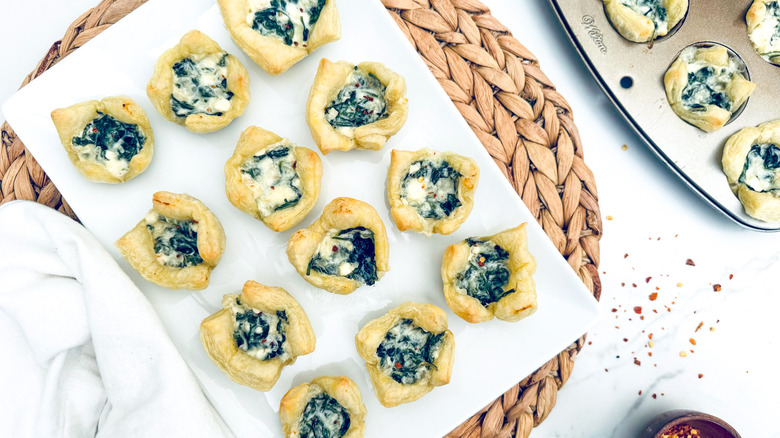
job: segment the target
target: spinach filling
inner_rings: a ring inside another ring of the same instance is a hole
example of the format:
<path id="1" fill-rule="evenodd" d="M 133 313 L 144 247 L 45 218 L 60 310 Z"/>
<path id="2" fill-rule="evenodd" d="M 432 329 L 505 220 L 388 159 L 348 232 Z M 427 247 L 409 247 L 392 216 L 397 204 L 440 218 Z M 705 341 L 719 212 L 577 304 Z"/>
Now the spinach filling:
<path id="1" fill-rule="evenodd" d="M 490 304 L 498 301 L 505 296 L 512 293 L 515 289 L 503 290 L 509 281 L 510 273 L 508 266 L 509 253 L 498 245 L 490 241 L 469 238 L 465 240 L 471 249 L 470 253 L 467 268 L 458 274 L 455 285 L 457 288 L 465 290 L 468 295 L 479 300 L 482 305 L 486 307 Z"/>
<path id="2" fill-rule="evenodd" d="M 171 98 L 171 109 L 177 117 L 185 117 L 195 114 L 205 114 L 219 116 L 230 109 L 230 101 L 235 94 L 227 89 L 227 53 L 216 53 L 200 57 L 193 55 L 183 59 L 172 66 L 174 74 L 174 86 Z"/>
<path id="3" fill-rule="evenodd" d="M 627 7 L 640 14 L 645 16 L 653 22 L 656 32 L 660 29 L 666 32 L 668 29 L 668 14 L 666 9 L 663 5 L 661 0 L 625 0 L 621 3 Z"/>
<path id="4" fill-rule="evenodd" d="M 692 111 L 706 111 L 706 105 L 714 105 L 731 112 L 732 102 L 730 98 L 725 92 L 726 87 L 733 74 L 724 71 L 716 73 L 715 68 L 711 66 L 707 66 L 688 74 L 688 82 L 682 93 L 682 99 L 684 106 Z"/>
<path id="5" fill-rule="evenodd" d="M 271 313 L 259 311 L 248 307 L 242 306 L 240 300 L 236 298 L 235 319 L 233 337 L 238 348 L 259 359 L 265 361 L 281 356 L 285 353 L 286 329 L 288 323 L 286 312 L 282 310 Z"/>
<path id="6" fill-rule="evenodd" d="M 763 144 L 759 145 L 753 145 L 747 155 L 745 164 L 742 172 L 740 176 L 739 181 L 755 192 L 771 192 L 780 190 L 780 170 L 780 149 L 777 145 L 771 144 Z"/>
<path id="7" fill-rule="evenodd" d="M 317 251 L 310 261 L 307 268 L 307 276 L 312 270 L 327 275 L 342 276 L 371 286 L 378 280 L 375 256 L 374 232 L 363 227 L 356 227 L 339 231 L 333 235 L 326 235 L 319 245 Z"/>
<path id="8" fill-rule="evenodd" d="M 143 133 L 136 124 L 124 123 L 107 114 L 97 111 L 98 116 L 86 125 L 81 136 L 72 138 L 72 144 L 76 146 L 83 146 L 94 145 L 96 149 L 95 159 L 99 162 L 121 160 L 129 162 L 142 148 L 146 140 Z"/>
<path id="9" fill-rule="evenodd" d="M 166 266 L 181 268 L 201 264 L 203 260 L 199 253 L 197 243 L 197 233 L 198 225 L 196 221 L 190 220 L 177 220 L 157 214 L 155 220 L 151 221 L 147 220 L 147 226 L 154 239 L 154 250 L 161 262 Z"/>
<path id="10" fill-rule="evenodd" d="M 355 67 L 346 84 L 338 93 L 336 97 L 325 110 L 325 117 L 329 124 L 335 128 L 343 127 L 352 128 L 366 125 L 375 122 L 388 116 L 385 95 L 386 88 L 373 73 L 365 74 Z"/>
<path id="11" fill-rule="evenodd" d="M 289 46 L 300 46 L 307 47 L 311 29 L 318 20 L 327 0 L 270 0 L 256 8 L 252 8 L 247 20 L 254 30 L 265 36 L 276 37 Z"/>
<path id="12" fill-rule="evenodd" d="M 350 416 L 346 409 L 332 397 L 325 393 L 321 393 L 311 398 L 310 398 L 305 407 L 299 422 L 299 434 L 300 438 L 341 438 L 346 434 L 350 426 Z"/>
<path id="13" fill-rule="evenodd" d="M 255 191 L 258 208 L 263 216 L 268 216 L 274 212 L 295 206 L 302 197 L 301 182 L 300 177 L 296 170 L 297 162 L 293 153 L 289 147 L 282 145 L 273 148 L 262 154 L 251 157 L 240 167 L 240 172 L 248 176 L 256 185 Z"/>
<path id="14" fill-rule="evenodd" d="M 402 181 L 401 197 L 420 214 L 423 218 L 440 219 L 447 217 L 462 204 L 457 195 L 459 179 L 462 175 L 450 166 L 447 161 L 435 162 L 428 160 L 415 161 L 410 167 L 407 174 Z"/>
<path id="15" fill-rule="evenodd" d="M 770 40 L 770 45 L 774 46 L 780 42 L 780 2 L 774 1 L 766 4 L 766 16 L 764 20 L 773 19 L 776 21 L 774 32 Z M 770 54 L 766 54 L 769 55 L 780 56 L 780 52 L 773 52 Z"/>
<path id="16" fill-rule="evenodd" d="M 406 385 L 414 384 L 422 379 L 431 369 L 437 367 L 433 364 L 438 357 L 445 333 L 433 334 L 415 325 L 412 319 L 403 319 L 387 332 L 382 342 L 378 347 L 376 353 L 379 360 L 380 369 L 387 375 L 397 382 Z"/>

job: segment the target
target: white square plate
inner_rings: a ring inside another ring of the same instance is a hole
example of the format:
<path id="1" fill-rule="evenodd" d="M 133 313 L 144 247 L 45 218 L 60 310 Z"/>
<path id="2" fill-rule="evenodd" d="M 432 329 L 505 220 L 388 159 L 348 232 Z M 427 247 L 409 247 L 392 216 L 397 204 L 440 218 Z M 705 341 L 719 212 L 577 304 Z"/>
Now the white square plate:
<path id="1" fill-rule="evenodd" d="M 347 375 L 359 385 L 368 411 L 366 437 L 443 436 L 587 331 L 598 318 L 598 305 L 543 232 L 378 0 L 337 0 L 342 22 L 342 40 L 326 45 L 279 77 L 268 76 L 233 44 L 213 0 L 190 0 L 185 8 L 176 0 L 152 0 L 108 29 L 17 93 L 3 107 L 3 114 L 85 224 L 107 248 L 155 306 L 174 341 L 214 405 L 237 436 L 281 436 L 277 412 L 280 399 L 289 388 L 319 375 Z M 335 152 L 323 158 L 324 173 L 319 203 L 298 228 L 277 234 L 231 205 L 224 194 L 224 163 L 231 156 L 241 130 L 255 124 L 317 151 L 304 120 L 305 103 L 320 57 L 358 63 L 364 60 L 380 61 L 407 79 L 410 112 L 406 126 L 380 151 Z M 234 383 L 210 361 L 199 342 L 199 321 L 219 308 L 223 293 L 237 292 L 247 279 L 286 288 L 307 311 L 317 337 L 316 350 L 285 369 L 274 389 L 265 394 Z M 354 347 L 354 336 L 365 323 L 404 301 L 430 302 L 446 310 L 457 343 L 451 384 L 436 389 L 418 401 L 387 410 L 378 403 L 363 364 Z M 142 279 L 120 256 L 112 244 L 151 209 L 151 195 L 158 190 L 189 193 L 204 202 L 221 220 L 227 235 L 227 248 L 208 289 L 198 292 L 164 290 Z M 157 57 L 193 27 L 203 31 L 240 59 L 250 73 L 252 99 L 244 115 L 216 134 L 198 135 L 166 120 L 155 111 L 144 92 Z M 450 312 L 443 297 L 440 275 L 441 257 L 446 246 L 467 237 L 492 234 L 528 221 L 529 247 L 539 264 L 535 277 L 540 310 L 516 324 L 496 320 L 472 326 Z M 286 243 L 294 230 L 312 224 L 326 203 L 341 195 L 367 201 L 379 211 L 389 234 L 391 271 L 373 287 L 363 287 L 345 297 L 311 287 L 295 271 L 285 255 Z M 146 110 L 155 133 L 155 156 L 146 172 L 121 186 L 87 182 L 72 166 L 59 141 L 49 115 L 53 109 L 121 93 L 131 97 Z M 385 197 L 385 183 L 391 148 L 414 150 L 424 147 L 452 151 L 475 158 L 482 171 L 473 212 L 454 235 L 427 237 L 411 232 L 399 233 L 390 217 Z"/>

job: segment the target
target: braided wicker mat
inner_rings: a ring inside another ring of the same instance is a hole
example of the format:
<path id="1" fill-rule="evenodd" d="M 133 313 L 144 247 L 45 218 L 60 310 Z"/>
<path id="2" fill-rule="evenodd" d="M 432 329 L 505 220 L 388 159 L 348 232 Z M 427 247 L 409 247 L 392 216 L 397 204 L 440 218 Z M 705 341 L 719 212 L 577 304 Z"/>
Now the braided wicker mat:
<path id="1" fill-rule="evenodd" d="M 602 227 L 594 176 L 584 161 L 581 141 L 568 104 L 541 70 L 537 60 L 478 0 L 381 0 L 400 28 L 415 47 L 443 88 L 555 245 L 591 292 L 599 299 L 601 288 L 597 269 L 599 262 L 599 243 Z M 584 336 L 451 432 L 447 437 L 528 437 L 533 427 L 541 423 L 554 407 L 558 392 L 572 372 L 575 357 L 584 344 Z M 36 200 L 76 219 L 75 214 L 8 124 L 3 123 L 0 151 L 0 204 L 16 199 Z M 147 0 L 102 0 L 98 6 L 86 12 L 71 24 L 61 41 L 54 43 L 34 71 L 23 80 L 23 86 Z"/>

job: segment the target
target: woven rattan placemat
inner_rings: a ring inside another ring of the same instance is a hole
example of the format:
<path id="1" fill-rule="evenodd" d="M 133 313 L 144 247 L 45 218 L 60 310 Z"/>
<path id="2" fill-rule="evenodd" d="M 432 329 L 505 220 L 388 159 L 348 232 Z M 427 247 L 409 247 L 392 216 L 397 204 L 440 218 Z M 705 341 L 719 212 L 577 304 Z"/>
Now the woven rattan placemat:
<path id="1" fill-rule="evenodd" d="M 583 147 L 568 104 L 541 70 L 537 59 L 478 0 L 381 0 L 400 28 L 415 47 L 443 88 L 555 245 L 598 300 L 601 289 L 597 268 L 599 263 L 599 241 L 602 229 L 595 179 L 583 159 Z M 450 433 L 447 437 L 528 437 L 533 427 L 544 421 L 554 406 L 558 391 L 566 382 L 573 368 L 575 357 L 584 344 L 584 336 Z M 73 218 L 77 218 L 59 192 L 7 123 L 3 123 L 0 151 L 0 204 L 16 199 L 34 200 L 54 208 Z M 71 24 L 61 41 L 55 42 L 33 72 L 24 79 L 23 86 L 147 0 L 102 0 L 98 6 L 86 12 Z"/>

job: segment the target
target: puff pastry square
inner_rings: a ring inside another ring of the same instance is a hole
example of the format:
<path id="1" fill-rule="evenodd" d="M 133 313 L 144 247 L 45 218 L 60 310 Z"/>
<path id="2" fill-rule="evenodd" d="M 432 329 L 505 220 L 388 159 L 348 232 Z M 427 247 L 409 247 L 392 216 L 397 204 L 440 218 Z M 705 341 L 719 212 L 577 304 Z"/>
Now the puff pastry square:
<path id="1" fill-rule="evenodd" d="M 127 181 L 137 176 L 147 168 L 153 156 L 154 142 L 153 133 L 148 119 L 143 109 L 127 96 L 104 97 L 101 101 L 93 100 L 79 103 L 66 108 L 56 109 L 51 113 L 51 117 L 68 157 L 80 173 L 90 181 L 108 183 L 119 183 Z"/>
<path id="2" fill-rule="evenodd" d="M 372 285 L 388 271 L 389 247 L 385 228 L 376 210 L 367 203 L 350 198 L 343 197 L 335 199 L 325 206 L 321 217 L 308 228 L 299 230 L 292 235 L 289 241 L 287 251 L 288 259 L 302 277 L 308 282 L 316 287 L 338 294 L 348 294 L 364 284 Z"/>
<path id="3" fill-rule="evenodd" d="M 537 308 L 537 297 L 533 275 L 536 269 L 536 260 L 529 252 L 525 222 L 517 227 L 486 237 L 470 238 L 448 247 L 445 251 L 442 262 L 441 273 L 445 298 L 452 311 L 461 318 L 471 323 L 485 322 L 494 318 L 514 322 L 533 314 Z"/>
<path id="4" fill-rule="evenodd" d="M 207 133 L 219 130 L 227 126 L 244 112 L 250 98 L 248 73 L 237 58 L 223 51 L 217 43 L 206 35 L 196 30 L 192 30 L 183 36 L 177 45 L 163 53 L 154 66 L 154 73 L 147 86 L 147 95 L 159 113 L 170 121 L 185 126 L 188 130 L 198 133 Z"/>
<path id="5" fill-rule="evenodd" d="M 356 66 L 344 61 L 333 63 L 324 57 L 320 62 L 316 76 L 309 95 L 306 111 L 306 119 L 314 139 L 323 155 L 335 150 L 347 151 L 355 148 L 375 150 L 381 149 L 389 138 L 400 130 L 408 117 L 408 101 L 406 97 L 406 85 L 403 77 L 387 68 L 383 64 L 374 62 L 362 62 Z"/>
<path id="6" fill-rule="evenodd" d="M 267 286 L 247 280 L 240 295 L 226 294 L 222 301 L 223 308 L 203 320 L 200 327 L 201 342 L 212 361 L 235 382 L 262 391 L 269 391 L 278 379 L 284 366 L 293 364 L 298 356 L 309 354 L 315 349 L 315 335 L 305 311 L 293 297 L 282 288 Z"/>
<path id="7" fill-rule="evenodd" d="M 454 336 L 447 326 L 447 317 L 443 310 L 433 305 L 407 302 L 389 311 L 383 316 L 368 323 L 360 330 L 355 339 L 357 351 L 364 360 L 378 400 L 386 407 L 392 407 L 417 400 L 438 386 L 449 383 L 453 366 Z"/>
<path id="8" fill-rule="evenodd" d="M 225 235 L 221 224 L 217 218 L 201 201 L 187 194 L 176 194 L 168 192 L 158 192 L 153 195 L 153 207 L 139 223 L 115 243 L 120 252 L 130 265 L 147 280 L 166 288 L 199 290 L 207 287 L 211 271 L 219 263 L 225 247 Z"/>
<path id="9" fill-rule="evenodd" d="M 365 430 L 365 420 L 366 410 L 358 387 L 350 378 L 342 376 L 336 377 L 322 376 L 301 384 L 292 388 L 285 394 L 280 403 L 279 414 L 285 438 L 312 438 L 324 436 L 332 438 L 363 438 Z M 318 434 L 317 431 L 326 432 L 328 434 Z"/>
<path id="10" fill-rule="evenodd" d="M 706 132 L 712 132 L 721 128 L 729 121 L 732 115 L 745 102 L 755 89 L 756 85 L 746 79 L 738 60 L 731 56 L 725 47 L 718 45 L 701 47 L 691 46 L 683 50 L 664 76 L 664 81 L 667 98 L 674 112 L 682 119 Z"/>
<path id="11" fill-rule="evenodd" d="M 280 74 L 324 44 L 338 40 L 341 34 L 340 22 L 335 0 L 236 0 L 218 0 L 224 22 L 234 41 L 248 56 L 268 73 L 274 75 Z"/>
<path id="12" fill-rule="evenodd" d="M 664 36 L 684 18 L 689 7 L 689 0 L 603 0 L 605 11 L 613 26 L 625 39 L 634 42 L 648 42 L 660 37 Z"/>
<path id="13" fill-rule="evenodd" d="M 274 231 L 284 231 L 299 223 L 312 210 L 319 197 L 322 172 L 322 165 L 318 154 L 307 148 L 296 146 L 287 139 L 258 127 L 250 126 L 241 135 L 234 153 L 225 166 L 227 197 L 233 205 L 260 220 Z"/>
<path id="14" fill-rule="evenodd" d="M 770 222 L 780 221 L 780 120 L 776 120 L 753 127 L 744 128 L 729 138 L 724 147 L 722 158 L 722 166 L 728 180 L 731 189 L 739 199 L 748 214 L 757 219 Z"/>
<path id="15" fill-rule="evenodd" d="M 757 53 L 766 61 L 776 65 L 780 65 L 780 3 L 776 0 L 755 0 L 746 14 L 746 19 L 749 37 Z"/>
<path id="16" fill-rule="evenodd" d="M 387 183 L 387 195 L 391 214 L 399 230 L 405 231 L 410 229 L 430 236 L 432 233 L 449 234 L 457 230 L 469 215 L 473 207 L 474 197 L 479 178 L 479 168 L 473 159 L 450 152 L 437 152 L 426 148 L 418 151 L 392 150 Z"/>

